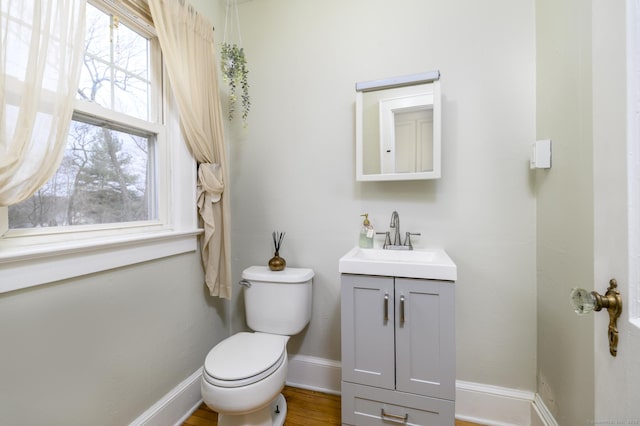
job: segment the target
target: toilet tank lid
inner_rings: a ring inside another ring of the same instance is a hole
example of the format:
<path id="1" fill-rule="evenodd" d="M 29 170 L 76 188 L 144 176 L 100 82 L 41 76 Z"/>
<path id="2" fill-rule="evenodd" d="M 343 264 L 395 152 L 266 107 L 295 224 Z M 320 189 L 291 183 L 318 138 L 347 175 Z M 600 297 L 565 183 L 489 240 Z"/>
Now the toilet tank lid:
<path id="1" fill-rule="evenodd" d="M 242 278 L 247 280 L 254 281 L 276 282 L 289 283 L 301 283 L 309 281 L 314 275 L 314 270 L 307 268 L 293 268 L 287 267 L 281 271 L 272 271 L 266 266 L 252 266 L 245 269 L 242 273 Z"/>

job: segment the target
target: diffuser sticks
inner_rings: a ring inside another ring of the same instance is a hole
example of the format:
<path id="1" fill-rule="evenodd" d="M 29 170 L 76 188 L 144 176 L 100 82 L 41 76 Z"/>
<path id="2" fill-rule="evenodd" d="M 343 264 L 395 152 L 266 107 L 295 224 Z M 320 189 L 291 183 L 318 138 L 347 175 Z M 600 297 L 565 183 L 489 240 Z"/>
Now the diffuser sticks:
<path id="1" fill-rule="evenodd" d="M 275 271 L 280 271 L 285 269 L 286 263 L 285 259 L 279 256 L 279 251 L 282 245 L 285 234 L 284 232 L 280 232 L 274 231 L 272 234 L 275 252 L 273 258 L 269 260 L 269 266 L 270 270 Z"/>

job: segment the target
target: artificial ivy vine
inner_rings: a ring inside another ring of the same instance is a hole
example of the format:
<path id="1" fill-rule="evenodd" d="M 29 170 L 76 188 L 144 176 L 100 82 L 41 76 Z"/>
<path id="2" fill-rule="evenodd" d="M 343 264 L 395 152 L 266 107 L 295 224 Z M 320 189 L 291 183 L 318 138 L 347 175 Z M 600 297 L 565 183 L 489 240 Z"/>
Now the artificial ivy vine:
<path id="1" fill-rule="evenodd" d="M 242 91 L 241 95 L 242 113 L 243 123 L 246 127 L 248 114 L 251 106 L 250 99 L 248 91 L 249 87 L 247 75 L 249 73 L 243 49 L 235 44 L 224 42 L 222 46 L 221 54 L 222 64 L 223 79 L 229 86 L 229 103 L 228 118 L 232 121 L 235 111 L 235 106 L 237 98 L 237 90 L 239 85 Z"/>

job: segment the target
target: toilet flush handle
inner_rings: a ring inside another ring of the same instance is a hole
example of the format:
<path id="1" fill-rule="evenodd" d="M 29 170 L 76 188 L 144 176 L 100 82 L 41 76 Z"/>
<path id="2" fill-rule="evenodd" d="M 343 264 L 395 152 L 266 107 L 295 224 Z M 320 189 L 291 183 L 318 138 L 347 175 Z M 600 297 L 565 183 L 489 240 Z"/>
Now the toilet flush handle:
<path id="1" fill-rule="evenodd" d="M 243 279 L 239 281 L 239 285 L 245 286 L 245 287 L 249 288 L 251 287 L 251 283 L 248 281 L 244 279 Z"/>

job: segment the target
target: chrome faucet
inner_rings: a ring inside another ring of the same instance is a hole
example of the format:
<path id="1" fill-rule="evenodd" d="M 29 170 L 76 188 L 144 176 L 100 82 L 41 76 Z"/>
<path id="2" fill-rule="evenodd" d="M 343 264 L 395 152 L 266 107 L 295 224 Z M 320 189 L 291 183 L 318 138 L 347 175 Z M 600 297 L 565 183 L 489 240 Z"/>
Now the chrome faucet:
<path id="1" fill-rule="evenodd" d="M 398 250 L 414 250 L 411 242 L 411 235 L 415 235 L 418 236 L 422 234 L 416 233 L 406 232 L 406 235 L 404 243 L 402 243 L 400 233 L 400 222 L 399 215 L 397 211 L 393 211 L 391 218 L 390 225 L 390 229 L 391 227 L 394 231 L 393 243 L 391 240 L 390 231 L 382 232 L 378 232 L 377 234 L 385 235 L 385 240 L 383 245 L 383 249 Z"/>
<path id="2" fill-rule="evenodd" d="M 400 228 L 400 223 L 399 216 L 397 212 L 398 211 L 393 211 L 391 217 L 390 225 L 389 226 L 394 229 L 393 246 L 397 246 L 401 245 Z"/>

